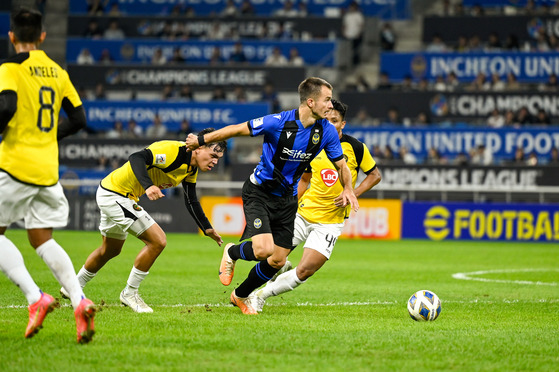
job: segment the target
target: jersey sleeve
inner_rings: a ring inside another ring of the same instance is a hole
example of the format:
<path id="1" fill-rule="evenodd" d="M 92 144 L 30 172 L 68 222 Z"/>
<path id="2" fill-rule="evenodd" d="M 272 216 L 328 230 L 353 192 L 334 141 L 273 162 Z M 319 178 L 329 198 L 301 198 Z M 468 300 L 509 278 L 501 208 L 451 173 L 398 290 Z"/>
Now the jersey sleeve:
<path id="1" fill-rule="evenodd" d="M 372 156 L 369 150 L 365 144 L 361 144 L 363 145 L 363 158 L 360 164 L 359 165 L 360 169 L 366 174 L 368 174 L 372 171 L 373 171 L 376 166 L 376 162 Z"/>
<path id="2" fill-rule="evenodd" d="M 82 102 L 76 89 L 70 80 L 68 73 L 64 70 L 61 71 L 64 75 L 66 83 L 65 86 L 63 94 L 63 98 L 67 99 L 72 105 L 74 108 L 78 107 L 82 105 Z"/>
<path id="3" fill-rule="evenodd" d="M 155 167 L 162 169 L 165 169 L 172 164 L 176 159 L 179 153 L 179 142 L 175 141 L 159 141 L 151 144 L 146 148 L 153 154 L 152 163 L 150 166 Z"/>
<path id="4" fill-rule="evenodd" d="M 14 78 L 16 74 L 10 71 L 7 63 L 5 63 L 0 65 L 0 92 L 5 91 L 13 91 L 17 93 L 18 87 L 16 79 Z"/>
<path id="5" fill-rule="evenodd" d="M 281 122 L 282 114 L 274 114 L 250 120 L 248 123 L 251 132 L 251 136 L 256 136 L 261 135 L 272 130 L 272 129 L 277 127 Z"/>
<path id="6" fill-rule="evenodd" d="M 328 124 L 325 125 L 324 135 L 325 145 L 324 149 L 329 160 L 333 162 L 333 163 L 338 161 L 343 158 L 343 153 L 338 133 L 334 126 L 328 122 L 324 121 Z"/>

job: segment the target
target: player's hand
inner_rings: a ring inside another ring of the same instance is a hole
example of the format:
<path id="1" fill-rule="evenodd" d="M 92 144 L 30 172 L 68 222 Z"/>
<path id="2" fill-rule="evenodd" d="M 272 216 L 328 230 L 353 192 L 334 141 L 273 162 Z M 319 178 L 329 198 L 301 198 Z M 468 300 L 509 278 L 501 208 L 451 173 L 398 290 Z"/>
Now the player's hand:
<path id="1" fill-rule="evenodd" d="M 357 200 L 357 198 L 352 190 L 348 190 L 344 189 L 342 193 L 337 197 L 334 200 L 334 204 L 338 207 L 346 207 L 347 205 L 351 205 L 351 207 L 356 213 L 359 208 L 359 204 Z"/>
<path id="2" fill-rule="evenodd" d="M 153 201 L 156 200 L 163 198 L 165 196 L 157 186 L 153 185 L 146 190 L 146 195 L 149 199 Z"/>
<path id="3" fill-rule="evenodd" d="M 206 229 L 205 231 L 206 235 L 213 239 L 215 241 L 216 241 L 219 246 L 221 246 L 223 242 L 223 241 L 220 235 L 213 229 Z"/>
<path id="4" fill-rule="evenodd" d="M 192 133 L 189 133 L 185 141 L 188 152 L 189 151 L 197 149 L 199 147 L 198 138 L 197 136 Z"/>

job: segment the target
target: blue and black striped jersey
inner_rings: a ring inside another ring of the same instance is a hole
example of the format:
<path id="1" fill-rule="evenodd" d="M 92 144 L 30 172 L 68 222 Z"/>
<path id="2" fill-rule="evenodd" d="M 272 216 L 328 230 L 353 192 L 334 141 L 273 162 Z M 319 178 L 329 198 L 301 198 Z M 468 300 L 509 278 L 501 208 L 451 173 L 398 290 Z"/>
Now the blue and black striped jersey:
<path id="1" fill-rule="evenodd" d="M 251 120 L 248 123 L 252 136 L 264 135 L 262 156 L 252 175 L 258 184 L 262 185 L 270 193 L 277 196 L 296 195 L 297 191 L 297 184 L 303 172 L 320 151 L 324 149 L 327 156 L 333 163 L 343 158 L 343 154 L 338 133 L 335 127 L 325 119 L 318 120 L 312 125 L 306 128 L 300 122 L 298 109 L 290 110 Z"/>

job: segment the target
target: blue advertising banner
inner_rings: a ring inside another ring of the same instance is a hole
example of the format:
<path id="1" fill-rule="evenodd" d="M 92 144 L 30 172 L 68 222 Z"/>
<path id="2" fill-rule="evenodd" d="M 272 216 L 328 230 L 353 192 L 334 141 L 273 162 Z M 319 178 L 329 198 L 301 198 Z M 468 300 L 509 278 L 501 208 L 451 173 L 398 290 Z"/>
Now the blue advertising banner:
<path id="1" fill-rule="evenodd" d="M 514 159 L 514 153 L 518 146 L 523 147 L 525 155 L 534 152 L 539 156 L 548 158 L 553 147 L 559 147 L 559 127 L 550 128 L 500 129 L 494 129 L 473 127 L 457 128 L 407 128 L 401 127 L 381 128 L 350 128 L 346 127 L 343 132 L 350 135 L 363 142 L 370 148 L 377 146 L 383 147 L 388 146 L 395 150 L 405 145 L 410 152 L 423 159 L 430 148 L 435 148 L 444 156 L 448 156 L 452 158 L 461 153 L 466 153 L 479 145 L 485 145 L 486 151 L 491 152 L 496 159 Z"/>
<path id="2" fill-rule="evenodd" d="M 115 121 L 119 120 L 125 124 L 132 119 L 136 121 L 140 127 L 145 128 L 153 123 L 154 116 L 158 115 L 170 131 L 177 131 L 182 120 L 187 119 L 195 131 L 200 130 L 206 127 L 212 127 L 217 128 L 231 124 L 235 124 L 266 115 L 270 113 L 270 107 L 268 103 L 247 103 L 209 102 L 205 103 L 183 102 L 137 101 L 104 101 L 84 101 L 88 125 L 92 129 L 104 131 L 113 128 Z"/>
<path id="3" fill-rule="evenodd" d="M 10 29 L 10 17 L 9 13 L 5 12 L 0 12 L 0 36 L 5 37 L 7 37 L 8 32 Z"/>
<path id="4" fill-rule="evenodd" d="M 117 3 L 120 11 L 129 14 L 140 14 L 163 15 L 169 14 L 177 7 L 182 13 L 187 9 L 191 9 L 197 15 L 219 14 L 226 6 L 227 0 L 195 0 L 191 1 L 179 0 L 118 0 L 110 3 Z M 405 19 L 410 18 L 410 0 L 357 0 L 361 10 L 366 16 L 378 16 L 387 19 Z M 330 8 L 341 8 L 346 9 L 352 0 L 313 0 L 301 1 L 293 0 L 294 9 L 298 8 L 299 2 L 305 2 L 308 14 L 315 15 L 325 15 Z M 250 2 L 256 15 L 271 15 L 278 10 L 284 7 L 285 0 L 251 0 Z M 83 0 L 70 0 L 70 13 L 88 13 L 87 2 Z M 233 0 L 238 9 L 245 0 Z"/>
<path id="5" fill-rule="evenodd" d="M 504 79 L 508 73 L 513 73 L 519 81 L 528 82 L 545 82 L 551 74 L 559 74 L 559 53 L 530 53 L 526 52 L 516 53 L 510 52 L 506 53 L 381 53 L 381 71 L 386 72 L 392 81 L 399 82 L 408 74 L 417 79 L 426 78 L 431 80 L 439 76 L 446 76 L 453 71 L 460 81 L 467 82 L 472 81 L 480 72 L 489 76 L 494 73 L 498 73 Z"/>
<path id="6" fill-rule="evenodd" d="M 521 204 L 455 203 L 403 202 L 402 238 L 440 240 L 523 241 L 530 241 L 555 242 L 559 241 L 559 204 Z"/>
<path id="7" fill-rule="evenodd" d="M 210 62 L 215 47 L 220 50 L 221 62 L 227 62 L 234 50 L 235 41 L 198 41 L 194 40 L 182 41 L 174 41 L 131 39 L 124 41 L 118 41 L 96 40 L 76 38 L 68 38 L 67 43 L 67 62 L 76 62 L 81 50 L 87 48 L 97 61 L 106 48 L 115 62 L 136 62 L 149 63 L 156 50 L 160 49 L 162 53 L 169 61 L 172 57 L 174 50 L 178 49 L 181 56 L 185 59 L 186 63 L 202 63 L 206 64 Z M 264 41 L 242 40 L 243 50 L 249 63 L 263 63 L 276 47 L 280 49 L 283 55 L 287 57 L 292 48 L 297 48 L 306 65 L 318 65 L 330 67 L 335 67 L 336 41 Z"/>

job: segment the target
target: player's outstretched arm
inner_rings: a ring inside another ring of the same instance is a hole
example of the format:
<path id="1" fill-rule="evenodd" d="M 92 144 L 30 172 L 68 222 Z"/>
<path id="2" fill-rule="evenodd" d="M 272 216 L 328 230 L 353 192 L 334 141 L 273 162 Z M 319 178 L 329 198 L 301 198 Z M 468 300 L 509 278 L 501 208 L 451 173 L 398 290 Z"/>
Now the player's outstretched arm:
<path id="1" fill-rule="evenodd" d="M 242 136 L 250 136 L 250 130 L 247 122 L 238 124 L 230 125 L 215 131 L 206 134 L 202 136 L 198 136 L 192 133 L 187 136 L 186 141 L 186 146 L 188 150 L 194 150 L 199 147 L 207 143 L 211 143 L 216 142 L 223 141 L 233 137 Z"/>
<path id="2" fill-rule="evenodd" d="M 213 228 L 210 222 L 202 208 L 197 196 L 195 183 L 183 181 L 182 184 L 184 195 L 185 206 L 199 228 L 203 231 L 205 235 L 213 239 L 220 246 L 222 245 L 223 241 L 221 237 Z"/>

